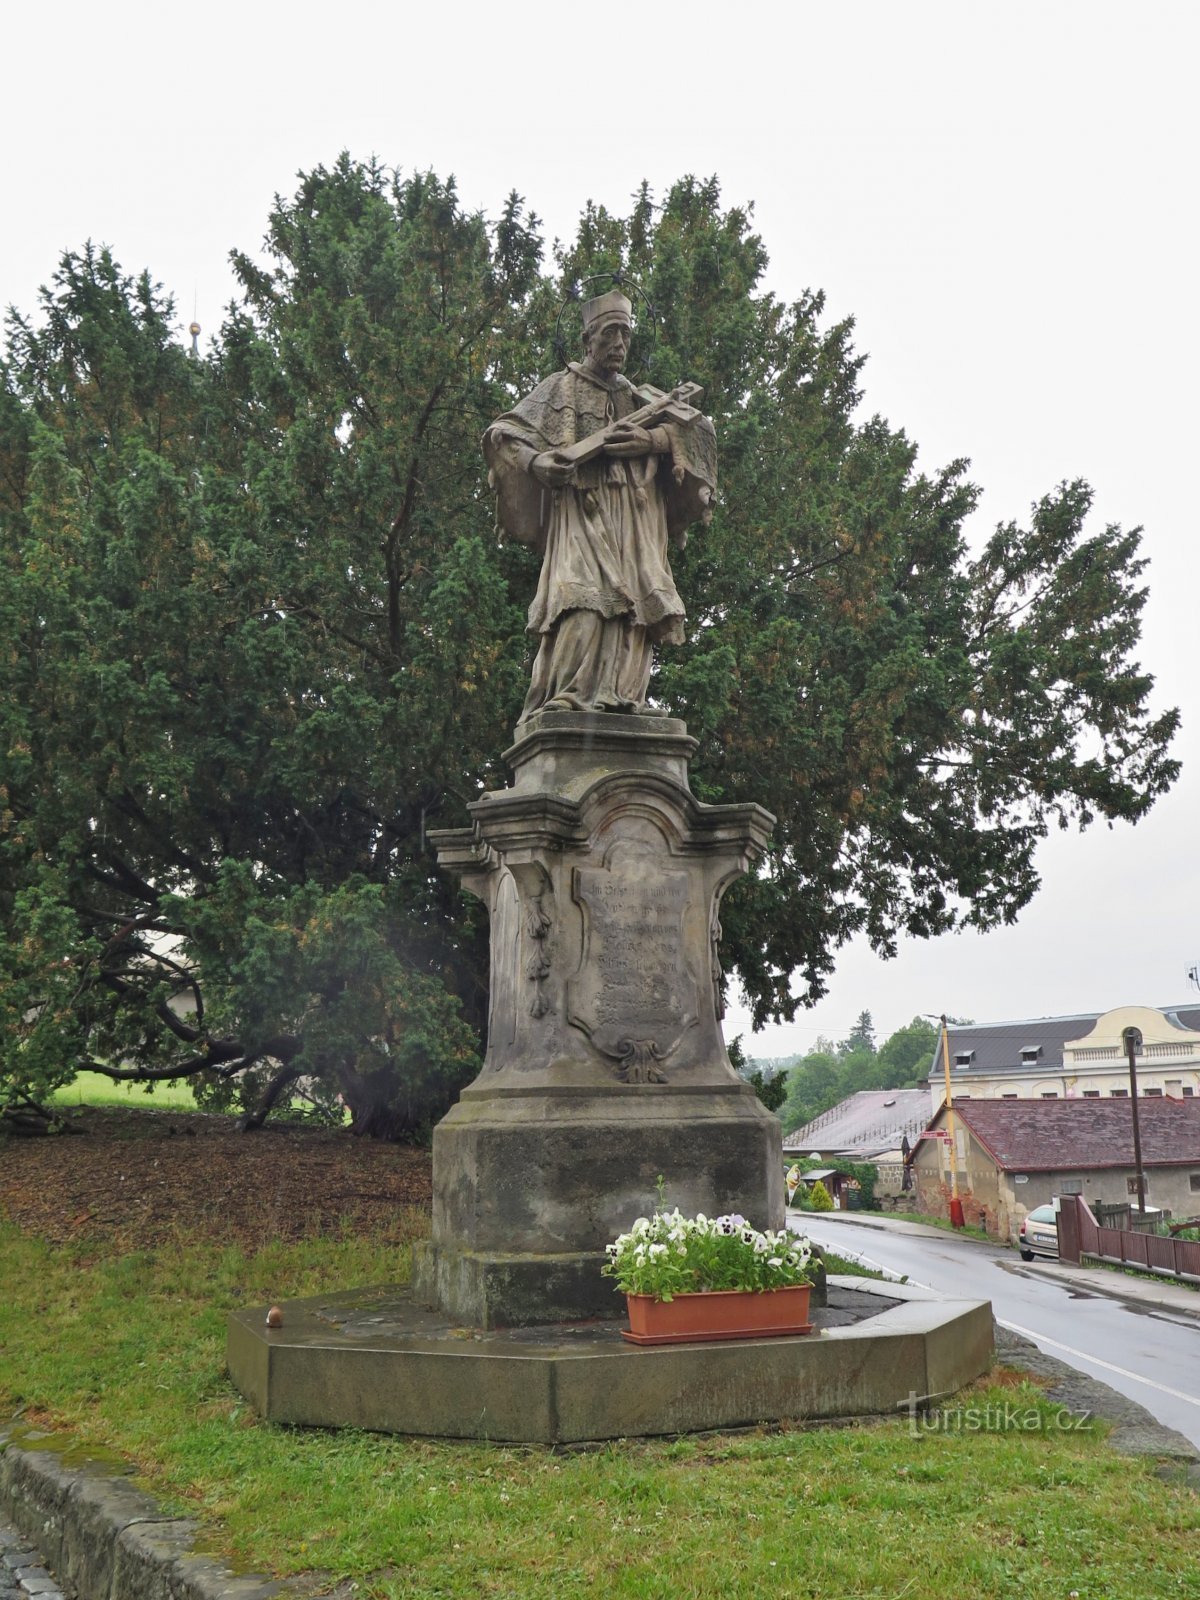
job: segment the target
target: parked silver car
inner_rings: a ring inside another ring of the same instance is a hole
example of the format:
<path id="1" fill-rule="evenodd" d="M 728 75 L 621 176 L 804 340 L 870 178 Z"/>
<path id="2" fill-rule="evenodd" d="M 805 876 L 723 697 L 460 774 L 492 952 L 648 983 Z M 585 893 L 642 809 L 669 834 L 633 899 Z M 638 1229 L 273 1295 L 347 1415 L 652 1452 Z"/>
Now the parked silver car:
<path id="1" fill-rule="evenodd" d="M 1057 1211 L 1054 1203 L 1039 1206 L 1030 1211 L 1020 1225 L 1018 1241 L 1018 1249 L 1023 1260 L 1030 1261 L 1037 1256 L 1058 1257 Z M 1146 1206 L 1146 1217 L 1160 1218 L 1165 1215 L 1159 1207 Z"/>
<path id="2" fill-rule="evenodd" d="M 1044 1204 L 1031 1210 L 1020 1224 L 1018 1243 L 1018 1249 L 1023 1260 L 1030 1261 L 1038 1255 L 1058 1258 L 1057 1214 L 1053 1204 Z"/>

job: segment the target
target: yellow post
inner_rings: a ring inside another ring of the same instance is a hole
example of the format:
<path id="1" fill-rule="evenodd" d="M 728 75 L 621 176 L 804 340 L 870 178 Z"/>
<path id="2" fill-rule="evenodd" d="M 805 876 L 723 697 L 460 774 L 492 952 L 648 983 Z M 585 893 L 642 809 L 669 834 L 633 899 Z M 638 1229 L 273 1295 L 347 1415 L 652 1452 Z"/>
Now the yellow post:
<path id="1" fill-rule="evenodd" d="M 952 1084 L 949 1053 L 948 1028 L 946 1014 L 940 1014 L 945 1084 L 945 1100 L 947 1111 L 947 1130 L 949 1134 L 949 1160 L 951 1183 L 950 1220 L 955 1228 L 964 1227 L 964 1213 L 959 1195 L 957 1173 L 957 1145 L 956 1122 L 953 1106 Z"/>

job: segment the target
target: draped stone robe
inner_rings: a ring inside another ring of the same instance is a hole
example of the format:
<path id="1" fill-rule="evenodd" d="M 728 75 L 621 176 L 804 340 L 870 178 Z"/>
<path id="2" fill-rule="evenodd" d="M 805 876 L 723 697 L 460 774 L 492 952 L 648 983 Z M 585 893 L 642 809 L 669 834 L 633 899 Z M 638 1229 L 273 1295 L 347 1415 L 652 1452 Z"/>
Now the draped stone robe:
<path id="1" fill-rule="evenodd" d="M 659 423 L 671 445 L 669 453 L 622 459 L 603 454 L 579 467 L 570 486 L 552 491 L 530 469 L 536 454 L 570 445 L 629 415 L 642 404 L 628 380 L 618 374 L 611 381 L 574 362 L 564 371 L 554 374 L 488 429 L 483 439 L 490 481 L 497 492 L 497 518 L 501 534 L 543 550 L 543 562 L 537 591 L 529 609 L 528 628 L 541 640 L 523 716 L 540 709 L 645 711 L 654 645 L 683 642 L 685 613 L 668 564 L 669 544 L 683 545 L 689 524 L 709 520 L 716 483 L 715 433 L 708 418 Z"/>

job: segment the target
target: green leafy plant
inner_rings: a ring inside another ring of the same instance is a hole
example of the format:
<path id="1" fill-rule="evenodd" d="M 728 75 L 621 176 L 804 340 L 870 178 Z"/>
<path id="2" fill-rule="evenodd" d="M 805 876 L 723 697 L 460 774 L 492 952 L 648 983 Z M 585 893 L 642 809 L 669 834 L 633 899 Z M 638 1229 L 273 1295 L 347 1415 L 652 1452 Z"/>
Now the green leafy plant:
<path id="1" fill-rule="evenodd" d="M 833 1210 L 833 1202 L 822 1180 L 818 1179 L 813 1182 L 807 1197 L 807 1208 L 815 1212 L 828 1212 Z"/>
<path id="2" fill-rule="evenodd" d="M 628 1294 L 645 1294 L 670 1302 L 676 1295 L 721 1290 L 758 1291 L 811 1284 L 809 1240 L 784 1230 L 759 1232 L 737 1213 L 709 1219 L 702 1213 L 688 1219 L 677 1208 L 636 1219 L 631 1229 L 606 1247 L 605 1275 L 615 1278 L 619 1289 Z"/>

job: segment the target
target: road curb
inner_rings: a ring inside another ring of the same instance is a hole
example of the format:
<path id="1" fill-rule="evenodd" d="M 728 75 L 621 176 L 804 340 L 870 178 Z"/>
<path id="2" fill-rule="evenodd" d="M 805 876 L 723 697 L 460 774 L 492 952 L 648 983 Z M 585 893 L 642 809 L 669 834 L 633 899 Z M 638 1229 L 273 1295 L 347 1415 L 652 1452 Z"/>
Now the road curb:
<path id="1" fill-rule="evenodd" d="M 933 1239 L 955 1238 L 982 1245 L 993 1244 L 997 1241 L 980 1238 L 971 1233 L 912 1222 L 907 1219 L 890 1218 L 893 1225 L 889 1227 L 889 1214 L 842 1210 L 830 1212 L 813 1213 L 789 1207 L 786 1213 L 790 1224 L 794 1219 L 802 1223 L 810 1219 L 819 1223 L 832 1222 L 864 1227 L 880 1232 Z"/>
<path id="2" fill-rule="evenodd" d="M 72 1458 L 62 1439 L 11 1427 L 0 1429 L 0 1512 L 39 1552 L 65 1591 L 86 1600 L 267 1600 L 284 1592 L 281 1585 L 259 1576 L 241 1576 L 194 1549 L 199 1526 L 190 1520 L 172 1517 L 111 1464 Z"/>

